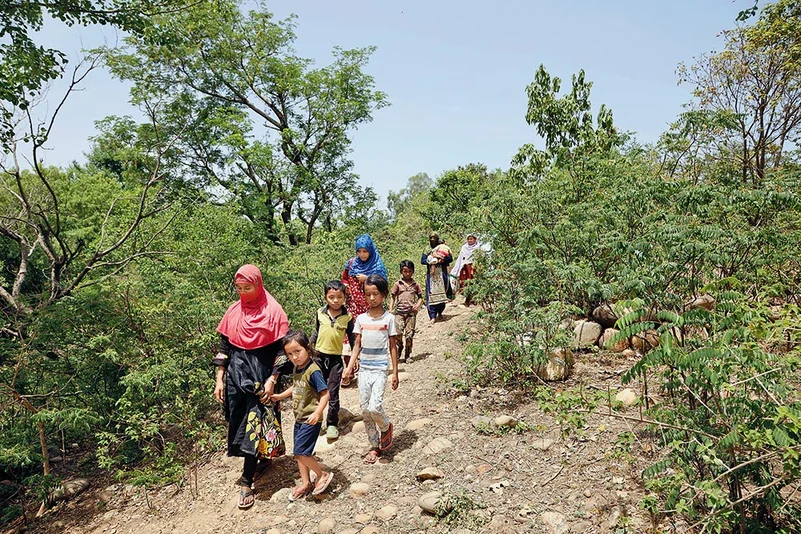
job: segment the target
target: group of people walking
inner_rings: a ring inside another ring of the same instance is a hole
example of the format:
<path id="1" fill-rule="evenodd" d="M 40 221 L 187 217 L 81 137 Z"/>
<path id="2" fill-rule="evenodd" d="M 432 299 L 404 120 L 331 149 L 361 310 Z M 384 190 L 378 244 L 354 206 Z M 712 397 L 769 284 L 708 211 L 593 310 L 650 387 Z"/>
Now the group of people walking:
<path id="1" fill-rule="evenodd" d="M 302 331 L 290 329 L 288 317 L 281 306 L 264 287 L 261 273 L 255 265 L 244 265 L 235 273 L 234 282 L 239 299 L 230 306 L 219 323 L 220 347 L 212 362 L 216 367 L 215 399 L 223 405 L 228 427 L 228 455 L 245 458 L 240 485 L 239 508 L 246 509 L 254 505 L 253 483 L 266 469 L 271 459 L 285 453 L 285 445 L 281 423 L 280 402 L 292 398 L 294 412 L 293 453 L 297 461 L 301 482 L 291 492 L 290 501 L 325 492 L 333 480 L 333 473 L 325 471 L 313 455 L 315 444 L 322 431 L 325 411 L 325 436 L 330 442 L 339 438 L 340 386 L 348 385 L 358 372 L 358 394 L 370 449 L 363 459 L 366 464 L 374 464 L 382 453 L 392 447 L 394 426 L 384 407 L 383 396 L 388 380 L 393 390 L 398 388 L 398 363 L 411 358 L 417 313 L 425 302 L 431 323 L 441 317 L 447 302 L 453 298 L 453 288 L 474 277 L 473 254 L 478 247 L 477 235 L 469 235 L 455 262 L 450 248 L 435 232 L 429 236 L 430 249 L 422 254 L 420 263 L 426 267 L 425 299 L 421 287 L 414 279 L 415 263 L 410 260 L 399 262 L 400 277 L 390 289 L 386 267 L 369 233 L 362 235 L 356 240 L 354 257 L 345 264 L 340 280 L 330 280 L 323 288 L 324 305 L 316 311 L 314 330 L 309 337 Z M 282 391 L 275 391 L 281 377 L 292 375 L 292 385 Z M 343 360 L 343 347 L 350 344 L 350 357 Z M 469 295 L 464 304 L 470 305 Z"/>

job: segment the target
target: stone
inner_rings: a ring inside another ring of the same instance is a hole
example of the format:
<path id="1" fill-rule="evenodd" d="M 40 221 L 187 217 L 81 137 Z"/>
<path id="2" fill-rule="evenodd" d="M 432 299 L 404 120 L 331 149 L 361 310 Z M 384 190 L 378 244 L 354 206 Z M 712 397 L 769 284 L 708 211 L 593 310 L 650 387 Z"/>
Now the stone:
<path id="1" fill-rule="evenodd" d="M 625 388 L 617 392 L 615 396 L 615 400 L 624 404 L 624 406 L 629 407 L 633 405 L 638 399 L 638 395 L 633 389 L 629 388 Z"/>
<path id="2" fill-rule="evenodd" d="M 437 454 L 453 447 L 453 443 L 448 440 L 447 438 L 437 437 L 422 448 L 422 453 L 429 455 Z"/>
<path id="3" fill-rule="evenodd" d="M 581 348 L 586 348 L 595 345 L 602 332 L 602 328 L 600 324 L 593 321 L 583 319 L 574 322 L 574 345 Z"/>
<path id="4" fill-rule="evenodd" d="M 365 430 L 365 426 L 363 421 L 358 421 L 353 424 L 351 431 L 353 433 L 364 432 Z"/>
<path id="5" fill-rule="evenodd" d="M 288 501 L 290 496 L 292 492 L 292 488 L 282 488 L 274 493 L 270 498 L 270 502 L 277 502 L 284 503 Z"/>
<path id="6" fill-rule="evenodd" d="M 338 532 L 338 534 L 359 534 L 360 530 L 357 528 L 348 528 Z"/>
<path id="7" fill-rule="evenodd" d="M 605 328 L 609 328 L 614 327 L 618 317 L 610 304 L 603 304 L 593 309 L 591 314 L 593 319 Z"/>
<path id="8" fill-rule="evenodd" d="M 493 419 L 487 416 L 477 415 L 472 418 L 471 421 L 472 426 L 477 429 L 485 429 L 492 428 L 493 424 Z"/>
<path id="9" fill-rule="evenodd" d="M 369 523 L 372 519 L 372 514 L 366 513 L 361 513 L 363 514 L 357 514 L 354 518 L 355 523 L 364 524 Z"/>
<path id="10" fill-rule="evenodd" d="M 382 531 L 376 526 L 372 525 L 368 525 L 360 531 L 360 534 L 382 534 Z"/>
<path id="11" fill-rule="evenodd" d="M 399 372 L 398 373 L 399 382 L 403 382 L 409 379 L 411 375 L 407 372 L 401 372 L 403 371 Z"/>
<path id="12" fill-rule="evenodd" d="M 436 480 L 444 477 L 444 473 L 436 467 L 428 467 L 419 472 L 416 476 L 418 481 L 431 480 Z"/>
<path id="13" fill-rule="evenodd" d="M 392 505 L 388 505 L 383 507 L 376 511 L 375 516 L 377 518 L 384 521 L 388 521 L 396 517 L 398 513 L 398 508 Z"/>
<path id="14" fill-rule="evenodd" d="M 554 350 L 550 355 L 547 363 L 538 365 L 535 372 L 538 377 L 546 381 L 562 381 L 567 379 L 570 375 L 575 361 L 572 353 L 568 350 L 559 348 Z"/>
<path id="15" fill-rule="evenodd" d="M 556 534 L 565 534 L 569 532 L 570 528 L 565 515 L 554 511 L 546 511 L 539 515 L 539 519 L 548 530 L 549 533 Z"/>
<path id="16" fill-rule="evenodd" d="M 508 428 L 514 427 L 518 424 L 518 420 L 512 416 L 506 415 L 502 415 L 495 418 L 494 424 L 499 427 L 510 427 Z"/>
<path id="17" fill-rule="evenodd" d="M 551 448 L 551 446 L 556 442 L 552 439 L 548 438 L 538 438 L 533 441 L 531 447 L 539 450 L 546 451 Z"/>
<path id="18" fill-rule="evenodd" d="M 349 491 L 352 496 L 356 497 L 360 497 L 366 495 L 370 490 L 369 484 L 361 482 L 357 482 L 359 483 L 354 483 L 350 485 Z"/>
<path id="19" fill-rule="evenodd" d="M 60 486 L 58 487 L 48 495 L 48 499 L 52 504 L 63 500 L 66 501 L 76 496 L 89 488 L 90 482 L 86 479 L 74 479 L 65 482 Z"/>
<path id="20" fill-rule="evenodd" d="M 336 442 L 329 442 L 325 435 L 318 437 L 314 449 L 314 453 L 320 454 L 332 451 L 335 447 Z"/>
<path id="21" fill-rule="evenodd" d="M 429 418 L 422 418 L 413 420 L 406 424 L 405 429 L 408 430 L 419 430 L 432 423 L 432 420 Z"/>
<path id="22" fill-rule="evenodd" d="M 600 348 L 608 350 L 612 352 L 618 353 L 622 352 L 630 347 L 629 339 L 623 338 L 613 345 L 608 344 L 614 335 L 619 334 L 619 330 L 612 328 L 606 328 L 603 332 L 598 342 Z"/>
<path id="23" fill-rule="evenodd" d="M 630 348 L 629 348 L 622 351 L 621 355 L 627 358 L 633 358 L 637 356 L 637 352 L 634 350 Z"/>
<path id="24" fill-rule="evenodd" d="M 657 331 L 653 329 L 649 329 L 631 337 L 631 347 L 642 354 L 643 354 L 659 345 L 659 337 Z"/>
<path id="25" fill-rule="evenodd" d="M 706 294 L 697 297 L 688 303 L 685 304 L 685 307 L 690 310 L 693 309 L 702 308 L 710 311 L 714 309 L 716 302 L 715 298 L 710 295 Z"/>
<path id="26" fill-rule="evenodd" d="M 327 534 L 333 532 L 336 525 L 335 521 L 331 519 L 326 518 L 319 522 L 317 529 L 318 534 Z"/>
<path id="27" fill-rule="evenodd" d="M 418 498 L 418 506 L 425 512 L 436 515 L 440 513 L 448 513 L 452 508 L 447 499 L 444 499 L 443 494 L 438 491 L 433 491 L 424 494 Z"/>
<path id="28" fill-rule="evenodd" d="M 376 476 L 372 473 L 368 473 L 361 478 L 361 482 L 367 483 L 371 483 L 375 480 Z"/>

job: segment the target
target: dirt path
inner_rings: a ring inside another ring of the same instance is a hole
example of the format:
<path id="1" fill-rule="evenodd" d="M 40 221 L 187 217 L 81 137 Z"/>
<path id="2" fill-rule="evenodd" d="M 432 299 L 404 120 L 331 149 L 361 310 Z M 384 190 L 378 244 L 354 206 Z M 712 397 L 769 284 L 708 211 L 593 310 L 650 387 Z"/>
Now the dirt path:
<path id="1" fill-rule="evenodd" d="M 534 402 L 498 388 L 459 390 L 451 385 L 461 372 L 459 334 L 476 329 L 470 309 L 448 305 L 443 322 L 418 327 L 413 361 L 401 365 L 399 390 L 386 392 L 385 405 L 397 428 L 394 448 L 377 465 L 369 466 L 361 462 L 368 445 L 361 424 L 350 422 L 337 442 L 329 445 L 321 438 L 316 454 L 336 476 L 331 488 L 321 499 L 288 503 L 288 491 L 297 481 L 296 463 L 291 456 L 279 459 L 256 484 L 256 504 L 248 511 L 237 510 L 237 483 L 242 461 L 219 454 L 197 470 L 197 492 L 191 483 L 148 492 L 119 484 L 103 490 L 106 501 L 100 502 L 100 488 L 53 512 L 49 520 L 35 531 L 105 534 L 207 533 L 218 532 L 272 533 L 327 532 L 360 533 L 407 532 L 645 532 L 648 520 L 635 504 L 643 496 L 638 476 L 644 465 L 641 453 L 652 448 L 638 438 L 619 439 L 619 433 L 630 429 L 625 422 L 601 417 L 589 419 L 582 438 L 563 438 L 554 419 L 545 415 Z M 579 358 L 572 383 L 592 383 L 596 388 L 619 387 L 618 372 L 631 363 L 589 354 Z M 434 490 L 462 497 L 449 523 L 425 513 L 417 506 L 419 496 Z M 506 414 L 526 423 L 531 430 L 522 433 L 482 434 L 471 423 L 475 416 L 495 417 Z M 357 388 L 342 389 L 342 406 L 358 414 Z M 439 469 L 442 479 L 419 482 L 415 475 L 429 466 Z M 366 484 L 366 495 L 354 495 L 353 483 Z M 286 426 L 291 429 L 291 413 L 286 413 Z M 92 514 L 78 513 L 79 509 L 92 510 Z"/>

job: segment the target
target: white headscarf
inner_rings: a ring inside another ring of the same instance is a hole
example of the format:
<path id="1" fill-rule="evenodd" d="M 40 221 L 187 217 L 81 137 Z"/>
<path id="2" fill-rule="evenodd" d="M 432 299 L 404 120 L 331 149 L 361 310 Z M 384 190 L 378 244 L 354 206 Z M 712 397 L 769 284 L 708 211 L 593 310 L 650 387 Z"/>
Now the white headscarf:
<path id="1" fill-rule="evenodd" d="M 465 265 L 473 263 L 473 256 L 476 250 L 479 250 L 482 246 L 476 233 L 468 233 L 466 238 L 473 236 L 476 240 L 473 246 L 466 242 L 461 248 L 457 259 L 451 267 L 450 276 L 458 278 L 462 269 Z"/>

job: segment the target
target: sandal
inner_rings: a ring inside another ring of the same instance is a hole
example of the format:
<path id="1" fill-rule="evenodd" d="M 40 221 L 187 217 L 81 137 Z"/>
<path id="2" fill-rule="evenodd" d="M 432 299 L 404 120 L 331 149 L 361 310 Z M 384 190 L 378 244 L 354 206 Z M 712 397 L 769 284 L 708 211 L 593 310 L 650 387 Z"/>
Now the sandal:
<path id="1" fill-rule="evenodd" d="M 322 478 L 317 483 L 312 491 L 313 496 L 319 495 L 325 491 L 333 480 L 333 475 L 332 471 L 327 473 L 323 473 Z"/>
<path id="2" fill-rule="evenodd" d="M 254 505 L 255 501 L 255 496 L 253 490 L 248 486 L 240 486 L 240 494 L 239 498 L 238 507 L 241 510 L 245 510 L 250 508 Z"/>
<path id="3" fill-rule="evenodd" d="M 312 483 L 305 486 L 301 485 L 295 487 L 289 497 L 289 501 L 293 502 L 302 498 L 309 494 L 313 489 Z"/>
<path id="4" fill-rule="evenodd" d="M 393 441 L 393 425 L 391 422 L 386 432 L 381 433 L 380 444 L 379 448 L 381 451 L 385 451 L 389 449 L 392 445 Z"/>
<path id="5" fill-rule="evenodd" d="M 380 457 L 380 449 L 375 448 L 371 448 L 366 455 L 363 460 L 364 463 L 370 465 L 375 464 L 378 460 L 379 455 Z"/>

